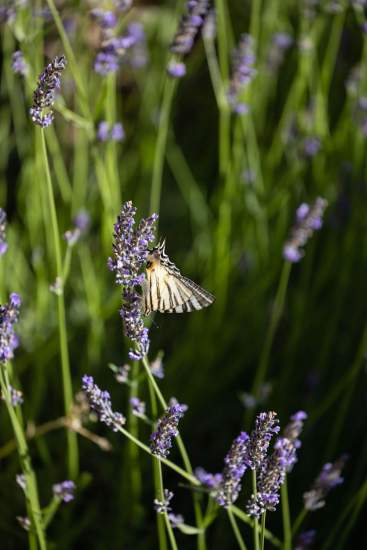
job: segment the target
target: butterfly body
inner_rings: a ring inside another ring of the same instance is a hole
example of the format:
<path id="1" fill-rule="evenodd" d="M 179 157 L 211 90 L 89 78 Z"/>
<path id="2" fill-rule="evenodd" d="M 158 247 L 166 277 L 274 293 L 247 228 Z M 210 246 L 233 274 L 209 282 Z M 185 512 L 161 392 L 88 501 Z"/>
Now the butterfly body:
<path id="1" fill-rule="evenodd" d="M 186 277 L 184 277 L 174 263 L 170 260 L 165 252 L 165 241 L 150 251 L 147 259 L 146 272 L 147 278 L 143 287 L 143 308 L 146 315 L 154 311 L 173 313 L 177 313 L 190 312 L 195 310 L 199 310 L 210 305 L 215 300 L 214 296 Z"/>

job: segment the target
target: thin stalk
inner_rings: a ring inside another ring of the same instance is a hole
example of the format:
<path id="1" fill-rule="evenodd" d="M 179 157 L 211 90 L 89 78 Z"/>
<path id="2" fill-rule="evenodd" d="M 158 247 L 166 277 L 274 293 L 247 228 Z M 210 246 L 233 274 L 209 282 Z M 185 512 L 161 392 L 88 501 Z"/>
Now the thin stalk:
<path id="1" fill-rule="evenodd" d="M 308 512 L 304 507 L 298 515 L 294 523 L 293 522 L 292 532 L 292 536 L 294 536 L 298 531 L 306 516 Z"/>
<path id="2" fill-rule="evenodd" d="M 240 531 L 235 517 L 232 512 L 231 508 L 228 508 L 227 513 L 236 539 L 239 547 L 242 550 L 247 550 L 247 548 Z"/>
<path id="3" fill-rule="evenodd" d="M 281 487 L 281 502 L 282 512 L 283 530 L 284 550 L 291 550 L 291 546 L 292 534 L 290 517 L 289 504 L 287 482 L 286 477 L 283 484 Z"/>
<path id="4" fill-rule="evenodd" d="M 234 515 L 240 519 L 240 520 L 249 525 L 253 528 L 254 526 L 254 520 L 251 518 L 246 514 L 239 508 L 233 505 L 232 504 L 231 509 L 232 510 Z M 277 547 L 281 547 L 282 544 L 280 540 L 276 537 L 269 531 L 266 529 L 264 529 L 265 538 L 270 541 L 272 545 Z"/>
<path id="5" fill-rule="evenodd" d="M 137 503 L 139 503 L 141 494 L 142 480 L 139 462 L 139 452 L 135 445 L 130 442 L 128 446 L 129 464 L 129 476 L 131 480 L 131 486 L 132 516 L 139 516 L 139 512 Z M 132 367 L 130 391 L 130 399 L 138 396 L 138 370 L 139 366 L 137 361 L 134 361 Z M 132 413 L 132 408 L 130 405 L 128 416 L 128 424 L 133 435 L 138 438 L 139 432 L 138 418 Z"/>
<path id="6" fill-rule="evenodd" d="M 253 538 L 254 536 L 254 550 L 259 550 L 259 529 L 258 520 L 256 516 L 254 519 Z M 256 471 L 257 470 L 252 470 L 252 474 L 253 490 L 254 499 L 256 500 L 257 492 Z"/>
<path id="7" fill-rule="evenodd" d="M 0 378 L 1 392 L 5 399 L 5 403 L 10 419 L 17 444 L 18 452 L 22 470 L 26 480 L 26 492 L 27 506 L 29 511 L 31 523 L 35 530 L 39 545 L 41 550 L 46 550 L 47 544 L 42 521 L 42 517 L 39 500 L 36 476 L 32 467 L 30 456 L 25 436 L 22 425 L 11 403 L 8 389 L 9 387 L 4 366 L 0 366 Z M 32 541 L 32 535 L 30 532 L 30 541 L 32 545 L 36 547 L 35 541 Z"/>
<path id="8" fill-rule="evenodd" d="M 261 550 L 264 550 L 265 534 L 266 513 L 266 511 L 262 514 L 261 525 L 261 534 L 260 538 L 261 544 L 260 543 Z"/>
<path id="9" fill-rule="evenodd" d="M 172 526 L 168 517 L 167 509 L 163 513 L 163 515 L 166 527 L 172 550 L 178 550 L 177 544 L 175 538 Z M 161 463 L 157 459 L 156 461 L 157 467 L 159 475 L 158 474 L 159 484 L 159 489 L 161 502 L 164 502 L 165 499 L 164 492 L 162 469 Z"/>
<path id="10" fill-rule="evenodd" d="M 59 497 L 54 496 L 50 503 L 44 511 L 43 514 L 43 520 L 44 528 L 46 529 L 52 520 L 56 513 L 62 501 Z"/>
<path id="11" fill-rule="evenodd" d="M 277 327 L 283 311 L 285 300 L 291 269 L 291 263 L 285 261 L 283 265 L 273 307 L 269 326 L 260 358 L 259 366 L 256 372 L 255 378 L 252 389 L 252 394 L 257 397 L 260 388 L 266 377 L 268 369 L 270 354 Z"/>
<path id="12" fill-rule="evenodd" d="M 164 525 L 164 518 L 159 514 L 157 514 L 157 528 L 158 532 L 159 546 L 160 550 L 167 550 L 167 543 L 165 530 Z M 152 414 L 155 421 L 158 415 L 158 411 L 156 395 L 150 380 L 149 381 L 149 391 Z M 158 461 L 153 458 L 153 472 L 155 491 L 158 493 L 160 485 L 160 480 L 159 465 Z"/>
<path id="13" fill-rule="evenodd" d="M 66 321 L 63 289 L 57 296 L 58 310 L 58 321 L 62 377 L 65 414 L 68 416 L 72 403 L 72 394 L 73 396 L 70 368 L 66 326 Z M 62 264 L 59 231 L 53 190 L 47 152 L 44 130 L 41 130 L 41 137 L 46 179 L 49 210 L 51 222 L 51 229 L 53 236 L 56 270 L 56 277 L 62 277 Z M 79 467 L 79 462 L 77 436 L 75 432 L 67 430 L 67 446 L 68 468 L 69 475 L 72 480 L 77 478 Z"/>
<path id="14" fill-rule="evenodd" d="M 198 534 L 198 550 L 206 550 L 205 533 L 202 529 L 203 518 L 197 494 L 193 494 L 194 509 L 197 526 L 200 531 Z M 167 403 L 164 398 L 154 377 L 152 374 L 146 357 L 143 357 L 142 362 L 148 377 L 150 388 L 152 388 L 157 396 L 163 408 L 167 410 Z M 176 439 L 179 450 L 185 467 L 193 479 L 197 479 L 193 475 L 193 470 L 184 444 L 180 435 L 178 435 Z"/>
<path id="15" fill-rule="evenodd" d="M 167 138 L 169 126 L 171 109 L 174 95 L 177 85 L 177 79 L 166 77 L 164 87 L 159 119 L 158 132 L 155 149 L 150 199 L 150 209 L 151 213 L 155 212 L 159 214 L 162 185 L 163 168 L 166 151 Z"/>

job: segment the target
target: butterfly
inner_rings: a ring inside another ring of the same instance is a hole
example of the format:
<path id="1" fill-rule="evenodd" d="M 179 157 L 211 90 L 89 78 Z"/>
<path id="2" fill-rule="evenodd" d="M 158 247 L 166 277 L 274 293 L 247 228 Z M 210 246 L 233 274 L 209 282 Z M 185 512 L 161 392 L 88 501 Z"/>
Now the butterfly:
<path id="1" fill-rule="evenodd" d="M 146 267 L 147 278 L 143 285 L 143 293 L 142 300 L 144 313 L 147 315 L 153 311 L 176 313 L 190 312 L 194 310 L 199 310 L 212 304 L 216 298 L 213 295 L 182 274 L 172 261 L 168 257 L 165 251 L 165 240 L 150 250 L 147 260 Z"/>

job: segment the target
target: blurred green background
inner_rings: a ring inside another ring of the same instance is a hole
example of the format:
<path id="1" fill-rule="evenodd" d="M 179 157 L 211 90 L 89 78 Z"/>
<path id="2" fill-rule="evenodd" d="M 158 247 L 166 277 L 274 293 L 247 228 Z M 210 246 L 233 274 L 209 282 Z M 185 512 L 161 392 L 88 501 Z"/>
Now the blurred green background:
<path id="1" fill-rule="evenodd" d="M 166 75 L 168 48 L 184 5 L 173 2 L 137 3 L 119 22 L 121 33 L 133 20 L 143 24 L 146 35 L 146 65 L 134 69 L 128 54 L 122 57 L 118 72 L 104 77 L 92 70 L 101 39 L 97 24 L 88 15 L 95 2 L 57 2 L 77 64 L 73 65 L 52 16 L 39 13 L 48 3 L 41 1 L 14 3 L 16 17 L 1 22 L 0 161 L 0 205 L 8 212 L 8 251 L 0 259 L 0 295 L 2 304 L 14 290 L 24 298 L 18 332 L 21 344 L 13 364 L 14 375 L 24 393 L 24 417 L 37 426 L 64 414 L 59 354 L 56 296 L 48 289 L 55 279 L 54 254 L 39 128 L 32 126 L 28 113 L 37 77 L 48 59 L 65 52 L 69 62 L 63 76 L 54 125 L 45 131 L 61 235 L 73 226 L 73 219 L 83 208 L 90 216 L 90 226 L 73 249 L 65 290 L 67 330 L 74 393 L 80 390 L 82 374 L 92 374 L 100 386 L 111 391 L 114 408 L 128 414 L 129 387 L 117 384 L 107 363 L 121 365 L 128 361 L 129 343 L 124 340 L 119 312 L 120 292 L 105 264 L 111 252 L 113 224 L 123 202 L 132 198 L 140 216 L 150 215 L 152 204 L 159 207 L 159 236 L 167 237 L 167 252 L 182 272 L 215 294 L 217 300 L 211 308 L 188 315 L 156 315 L 152 322 L 150 360 L 163 350 L 165 377 L 159 384 L 166 398 L 173 396 L 190 406 L 180 427 L 193 465 L 220 472 L 229 444 L 241 430 L 250 428 L 250 419 L 257 410 L 276 410 L 284 427 L 290 415 L 301 408 L 308 413 L 299 460 L 288 481 L 292 519 L 302 509 L 302 497 L 325 462 L 332 461 L 345 452 L 349 454 L 344 484 L 331 494 L 324 509 L 310 514 L 305 527 L 317 529 L 315 548 L 353 548 L 363 532 L 366 494 L 367 443 L 365 433 L 367 324 L 366 315 L 367 226 L 366 155 L 367 40 L 363 2 L 255 1 L 216 3 L 219 28 L 218 39 L 198 39 L 187 61 L 187 76 L 173 84 Z M 151 461 L 102 425 L 91 423 L 88 428 L 109 439 L 114 450 L 107 452 L 80 436 L 80 475 L 75 502 L 60 509 L 48 532 L 54 548 L 99 548 L 157 549 Z M 0 537 L 3 550 L 27 547 L 27 539 L 14 517 L 24 514 L 23 494 L 14 482 L 20 466 L 15 452 L 4 454 L 4 447 L 12 435 L 5 408 L 1 407 Z M 255 41 L 257 75 L 243 93 L 251 112 L 236 117 L 215 96 L 226 89 L 232 50 L 242 32 L 250 32 Z M 52 484 L 67 477 L 64 430 L 54 430 L 29 442 L 43 504 L 50 500 Z M 328 199 L 324 227 L 313 236 L 300 263 L 291 266 L 282 260 L 282 249 L 300 202 L 313 202 L 318 195 Z M 162 188 L 155 203 L 152 185 L 157 139 L 162 132 L 162 103 L 172 91 L 163 161 Z M 164 484 L 175 492 L 173 508 L 192 524 L 191 491 L 178 485 L 178 477 L 167 471 Z M 208 548 L 215 550 L 236 548 L 224 513 L 208 532 Z M 100 121 L 122 122 L 126 134 L 123 142 L 99 142 L 95 134 Z M 264 369 L 261 384 L 267 383 L 268 395 L 251 410 L 245 407 L 243 393 L 253 393 L 259 365 Z M 11 54 L 20 48 L 31 69 L 26 77 L 14 74 L 11 67 Z M 280 511 L 268 515 L 269 528 L 281 537 Z M 149 400 L 145 377 L 136 369 L 139 396 Z M 179 548 L 195 548 L 194 538 L 177 534 Z M 292 41 L 286 49 L 277 47 L 276 33 L 287 33 Z M 150 429 L 132 419 L 141 439 L 147 442 Z M 315 155 L 306 151 L 310 139 L 319 141 Z M 84 98 L 75 79 L 77 73 L 86 93 Z M 171 458 L 179 460 L 176 449 Z"/>

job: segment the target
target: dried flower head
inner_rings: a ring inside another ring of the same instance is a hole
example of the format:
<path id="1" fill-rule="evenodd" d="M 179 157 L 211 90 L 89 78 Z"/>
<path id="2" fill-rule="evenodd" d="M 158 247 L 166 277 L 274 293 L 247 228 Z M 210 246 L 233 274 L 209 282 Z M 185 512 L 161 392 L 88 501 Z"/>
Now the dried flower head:
<path id="1" fill-rule="evenodd" d="M 14 331 L 14 324 L 18 321 L 19 311 L 21 300 L 18 294 L 12 293 L 8 304 L 0 306 L 0 365 L 5 363 L 14 357 L 14 350 L 18 347 L 19 341 Z"/>
<path id="2" fill-rule="evenodd" d="M 222 475 L 222 481 L 213 495 L 219 505 L 227 508 L 237 500 L 241 489 L 241 480 L 248 466 L 247 463 L 247 457 L 249 438 L 248 434 L 246 432 L 242 432 L 234 441 L 224 461 L 225 465 Z"/>
<path id="3" fill-rule="evenodd" d="M 327 207 L 327 201 L 319 196 L 311 206 L 306 203 L 302 203 L 297 210 L 296 215 L 296 222 L 291 232 L 290 236 L 284 245 L 283 250 L 283 258 L 292 263 L 299 261 L 303 257 L 304 253 L 302 249 L 304 247 L 315 231 L 319 230 L 322 226 L 322 220 L 325 208 Z"/>
<path id="4" fill-rule="evenodd" d="M 175 437 L 179 434 L 178 427 L 179 420 L 183 417 L 188 406 L 177 403 L 175 404 L 171 404 L 164 413 L 162 417 L 158 421 L 157 426 L 157 430 L 151 434 L 150 441 L 151 439 L 150 446 L 152 453 L 160 457 L 167 457 L 172 446 L 172 437 Z"/>
<path id="5" fill-rule="evenodd" d="M 192 48 L 197 34 L 204 23 L 209 7 L 209 0 L 189 0 L 186 4 L 186 13 L 181 18 L 178 29 L 170 46 L 171 52 L 177 54 L 188 54 Z"/>
<path id="6" fill-rule="evenodd" d="M 125 335 L 135 343 L 136 347 L 129 354 L 130 358 L 138 360 L 147 354 L 149 347 L 149 337 L 148 330 L 144 325 L 141 307 L 141 296 L 136 289 L 143 284 L 145 276 L 142 270 L 146 263 L 149 243 L 154 240 L 154 224 L 158 217 L 156 213 L 140 221 L 136 228 L 135 224 L 136 208 L 134 208 L 131 201 L 124 204 L 115 224 L 114 231 L 113 256 L 108 261 L 109 269 L 115 273 L 116 283 L 122 286 L 123 305 L 120 311 L 124 326 Z"/>
<path id="7" fill-rule="evenodd" d="M 17 516 L 16 518 L 20 525 L 25 531 L 29 531 L 31 526 L 31 522 L 28 517 L 21 516 Z"/>
<path id="8" fill-rule="evenodd" d="M 62 482 L 57 484 L 53 484 L 53 492 L 54 496 L 60 499 L 64 502 L 67 503 L 74 499 L 75 484 L 72 480 L 66 480 Z"/>
<path id="9" fill-rule="evenodd" d="M 16 477 L 16 482 L 19 487 L 24 491 L 26 491 L 26 478 L 24 474 L 17 474 Z"/>
<path id="10" fill-rule="evenodd" d="M 37 87 L 33 94 L 33 104 L 29 111 L 33 122 L 38 125 L 44 128 L 50 125 L 53 121 L 54 117 L 53 106 L 55 99 L 55 94 L 61 85 L 61 74 L 66 65 L 66 59 L 63 55 L 53 59 L 39 76 Z"/>
<path id="11" fill-rule="evenodd" d="M 167 513 L 171 511 L 170 501 L 171 501 L 174 495 L 175 494 L 167 489 L 164 489 L 164 498 L 161 502 L 159 499 L 155 499 L 154 502 L 154 508 L 157 513 L 162 514 Z"/>
<path id="12" fill-rule="evenodd" d="M 325 498 L 330 491 L 337 486 L 343 483 L 344 479 L 341 477 L 341 473 L 345 465 L 347 459 L 347 455 L 342 455 L 338 460 L 333 463 L 327 463 L 323 466 L 322 470 L 309 491 L 303 494 L 304 504 L 306 510 L 316 510 L 325 506 Z"/>
<path id="13" fill-rule="evenodd" d="M 6 212 L 1 208 L 0 209 L 0 256 L 4 254 L 7 250 L 6 234 L 7 218 Z"/>
<path id="14" fill-rule="evenodd" d="M 91 409 L 96 412 L 100 421 L 111 427 L 113 431 L 118 431 L 119 428 L 125 424 L 126 420 L 124 416 L 121 413 L 113 411 L 111 401 L 110 394 L 106 391 L 102 391 L 94 382 L 93 376 L 84 375 L 82 379 L 82 387 L 87 397 Z"/>
<path id="15" fill-rule="evenodd" d="M 240 38 L 238 48 L 234 50 L 233 57 L 233 66 L 231 79 L 228 92 L 228 100 L 232 110 L 238 114 L 242 114 L 246 113 L 248 109 L 247 105 L 240 101 L 240 96 L 244 89 L 253 79 L 256 74 L 256 70 L 253 66 L 256 58 L 253 49 L 253 38 L 248 34 L 243 34 Z"/>

